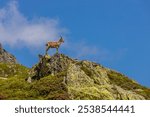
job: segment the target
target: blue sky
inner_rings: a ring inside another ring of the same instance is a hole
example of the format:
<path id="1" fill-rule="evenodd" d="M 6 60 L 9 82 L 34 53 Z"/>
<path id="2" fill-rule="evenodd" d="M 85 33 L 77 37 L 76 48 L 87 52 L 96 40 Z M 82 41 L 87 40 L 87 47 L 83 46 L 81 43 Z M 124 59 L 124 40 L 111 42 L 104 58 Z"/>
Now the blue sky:
<path id="1" fill-rule="evenodd" d="M 35 64 L 38 60 L 37 56 L 39 53 L 44 54 L 45 47 L 45 43 L 49 40 L 57 40 L 61 34 L 65 39 L 65 44 L 60 48 L 60 52 L 70 56 L 71 57 L 81 59 L 81 60 L 85 59 L 97 62 L 105 66 L 123 73 L 143 85 L 150 87 L 150 61 L 150 53 L 149 55 L 150 48 L 149 44 L 150 44 L 150 0 L 123 0 L 125 1 L 117 0 L 14 0 L 0 0 L 0 41 L 7 50 L 15 55 L 20 63 L 30 67 Z M 49 54 L 53 54 L 56 50 L 50 50 Z"/>

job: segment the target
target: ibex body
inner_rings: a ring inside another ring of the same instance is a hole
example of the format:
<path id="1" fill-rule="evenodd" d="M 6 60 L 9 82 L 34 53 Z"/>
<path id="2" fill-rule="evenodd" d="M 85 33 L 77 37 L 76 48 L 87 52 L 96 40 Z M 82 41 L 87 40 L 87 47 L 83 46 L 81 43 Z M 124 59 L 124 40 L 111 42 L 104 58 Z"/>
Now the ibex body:
<path id="1" fill-rule="evenodd" d="M 58 49 L 63 42 L 64 44 L 64 39 L 62 37 L 58 40 L 60 41 L 52 42 L 47 42 L 46 45 L 46 53 L 47 55 L 47 51 L 51 48 L 56 48 L 57 53 L 58 53 Z"/>

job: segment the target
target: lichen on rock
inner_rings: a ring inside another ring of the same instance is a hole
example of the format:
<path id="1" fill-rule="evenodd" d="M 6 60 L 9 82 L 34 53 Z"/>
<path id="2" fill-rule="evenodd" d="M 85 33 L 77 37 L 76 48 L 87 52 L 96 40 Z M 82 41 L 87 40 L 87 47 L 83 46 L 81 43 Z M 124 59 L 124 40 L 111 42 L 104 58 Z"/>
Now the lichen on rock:
<path id="1" fill-rule="evenodd" d="M 62 54 L 55 54 L 55 55 L 51 57 L 47 55 L 42 57 L 38 64 L 37 64 L 30 70 L 34 72 L 33 73 L 31 78 L 32 82 L 38 82 L 38 80 L 41 80 L 48 76 L 53 78 L 57 83 L 58 78 L 62 79 L 61 83 L 68 90 L 61 90 L 61 92 L 66 92 L 68 98 L 65 99 L 104 99 L 102 100 L 109 99 L 116 99 L 120 100 L 121 99 L 125 100 L 144 99 L 150 99 L 150 90 L 147 88 L 139 85 L 139 84 L 125 76 L 113 70 L 106 68 L 99 64 L 85 60 L 81 61 L 70 58 L 69 57 Z M 52 90 L 49 94 L 53 94 Z M 53 96 L 53 99 L 55 99 L 55 96 Z M 56 94 L 56 91 L 53 92 Z M 46 84 L 42 84 L 40 85 L 44 85 Z M 132 87 L 128 86 L 132 85 Z"/>
<path id="2" fill-rule="evenodd" d="M 141 100 L 150 99 L 150 89 L 146 87 L 142 86 L 135 81 L 120 73 L 110 69 L 106 68 L 99 64 L 90 61 L 84 60 L 81 61 L 76 59 L 73 59 L 63 54 L 55 54 L 51 56 L 47 54 L 45 55 L 39 55 L 39 62 L 30 69 L 20 64 L 18 64 L 14 56 L 10 54 L 4 49 L 2 47 L 0 43 L 0 99 L 43 99 L 56 100 L 61 99 L 66 100 L 70 99 L 87 100 Z"/>

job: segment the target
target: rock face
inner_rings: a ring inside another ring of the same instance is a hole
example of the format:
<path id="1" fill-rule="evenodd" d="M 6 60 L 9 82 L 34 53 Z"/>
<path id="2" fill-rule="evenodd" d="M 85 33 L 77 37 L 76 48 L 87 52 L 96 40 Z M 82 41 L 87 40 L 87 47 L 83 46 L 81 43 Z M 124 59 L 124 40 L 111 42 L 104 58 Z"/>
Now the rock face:
<path id="1" fill-rule="evenodd" d="M 63 54 L 56 54 L 50 57 L 49 55 L 39 55 L 39 62 L 34 66 L 30 69 L 20 64 L 18 64 L 14 56 L 10 54 L 4 49 L 2 47 L 0 43 L 0 99 L 55 99 L 53 100 L 62 99 L 66 100 L 69 99 L 76 99 L 107 100 L 146 100 L 146 99 L 150 100 L 150 89 L 142 86 L 137 83 L 133 80 L 130 79 L 126 76 L 113 70 L 106 68 L 99 64 L 85 60 L 81 61 L 71 58 Z"/>
<path id="2" fill-rule="evenodd" d="M 142 86 L 122 74 L 107 68 L 106 68 L 99 64 L 93 62 L 87 61 L 81 61 L 75 60 L 66 56 L 62 54 L 55 54 L 54 56 L 50 57 L 49 55 L 41 56 L 40 55 L 40 60 L 38 64 L 37 64 L 32 68 L 30 72 L 30 76 L 27 80 L 34 83 L 35 82 L 39 84 L 38 86 L 32 86 L 37 90 L 41 93 L 41 94 L 45 96 L 45 99 L 97 99 L 104 100 L 111 99 L 116 100 L 114 99 L 123 100 L 135 100 L 150 99 L 150 89 Z"/>
<path id="3" fill-rule="evenodd" d="M 1 42 L 0 45 L 0 62 L 9 63 L 17 63 L 17 61 L 15 57 L 11 54 L 9 53 L 4 49 L 3 48 Z"/>

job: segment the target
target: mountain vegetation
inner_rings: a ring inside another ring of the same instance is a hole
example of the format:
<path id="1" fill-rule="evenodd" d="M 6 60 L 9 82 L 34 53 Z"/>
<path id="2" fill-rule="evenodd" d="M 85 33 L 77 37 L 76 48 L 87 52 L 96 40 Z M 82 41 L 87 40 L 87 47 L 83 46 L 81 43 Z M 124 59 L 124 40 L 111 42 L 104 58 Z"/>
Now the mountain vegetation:
<path id="1" fill-rule="evenodd" d="M 42 100 L 70 100 L 68 99 L 75 100 L 132 100 L 146 100 L 150 99 L 150 89 L 146 87 L 142 86 L 135 81 L 120 73 L 110 69 L 104 67 L 100 64 L 85 60 L 80 61 L 80 60 L 73 59 L 63 54 L 55 54 L 51 56 L 47 54 L 43 56 L 40 54 L 39 62 L 31 68 L 28 68 L 18 63 L 13 55 L 9 54 L 1 46 L 0 61 L 0 99 L 3 100 L 16 99 L 16 100 L 20 99 L 35 100 L 35 99 Z M 5 56 L 9 55 L 10 60 Z M 3 56 L 3 61 L 2 59 Z"/>

